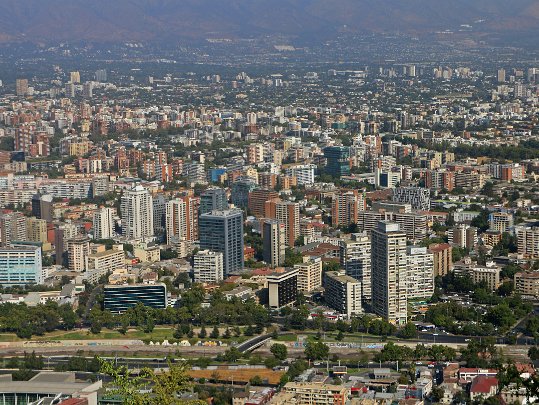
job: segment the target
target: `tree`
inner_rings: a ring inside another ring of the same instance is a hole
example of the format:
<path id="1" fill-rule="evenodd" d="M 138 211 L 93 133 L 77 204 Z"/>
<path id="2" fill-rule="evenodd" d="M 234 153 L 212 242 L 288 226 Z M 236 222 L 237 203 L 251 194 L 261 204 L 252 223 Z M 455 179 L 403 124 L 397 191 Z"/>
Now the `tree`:
<path id="1" fill-rule="evenodd" d="M 219 330 L 216 325 L 213 329 L 209 336 L 211 339 L 215 339 L 219 338 L 220 335 Z"/>
<path id="2" fill-rule="evenodd" d="M 288 353 L 287 352 L 287 347 L 283 344 L 276 343 L 271 346 L 270 351 L 277 359 L 282 361 L 286 359 Z"/>
<path id="3" fill-rule="evenodd" d="M 259 386 L 263 384 L 262 378 L 258 375 L 256 375 L 249 380 L 250 385 Z"/>
<path id="4" fill-rule="evenodd" d="M 207 337 L 207 332 L 204 325 L 201 328 L 200 332 L 198 333 L 198 337 L 201 339 L 203 339 Z"/>
<path id="5" fill-rule="evenodd" d="M 344 334 L 342 330 L 339 330 L 337 336 L 336 335 L 336 340 L 340 341 L 344 340 Z"/>
<path id="6" fill-rule="evenodd" d="M 416 326 L 413 323 L 409 322 L 399 331 L 399 337 L 400 337 L 404 339 L 410 339 L 417 338 L 418 335 Z"/>
<path id="7" fill-rule="evenodd" d="M 229 362 L 235 362 L 241 358 L 242 354 L 236 347 L 232 347 L 226 351 L 223 355 L 223 360 Z"/>
<path id="8" fill-rule="evenodd" d="M 310 360 L 317 360 L 324 359 L 328 358 L 329 352 L 329 347 L 325 344 L 321 342 L 308 342 L 305 349 L 305 353 L 306 357 Z"/>

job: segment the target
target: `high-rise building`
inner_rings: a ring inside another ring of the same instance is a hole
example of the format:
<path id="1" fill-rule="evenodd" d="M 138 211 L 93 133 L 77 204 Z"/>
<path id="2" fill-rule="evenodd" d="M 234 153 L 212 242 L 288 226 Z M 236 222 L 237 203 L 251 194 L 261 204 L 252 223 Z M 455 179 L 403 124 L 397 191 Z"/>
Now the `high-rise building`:
<path id="1" fill-rule="evenodd" d="M 52 206 L 53 202 L 53 196 L 49 194 L 35 194 L 32 198 L 32 215 L 39 219 L 43 219 L 49 222 L 53 220 Z"/>
<path id="2" fill-rule="evenodd" d="M 286 242 L 285 244 L 286 233 L 284 224 L 277 220 L 264 220 L 263 225 L 263 230 L 262 234 L 263 240 L 263 258 L 266 263 L 272 267 L 278 267 L 284 265 Z"/>
<path id="3" fill-rule="evenodd" d="M 77 235 L 78 231 L 77 226 L 71 223 L 62 223 L 55 229 L 54 234 L 55 256 L 57 266 L 58 265 L 63 265 L 67 263 L 67 241 L 73 238 Z"/>
<path id="4" fill-rule="evenodd" d="M 72 71 L 74 72 L 70 72 L 70 81 L 77 84 L 81 82 L 80 73 L 79 71 Z"/>
<path id="5" fill-rule="evenodd" d="M 243 211 L 236 209 L 231 210 L 214 211 L 200 215 L 199 220 L 200 248 L 202 250 L 206 249 L 223 253 L 224 271 L 224 278 L 233 272 L 243 270 L 244 262 L 243 219 Z"/>
<path id="6" fill-rule="evenodd" d="M 116 313 L 122 313 L 141 302 L 145 306 L 157 309 L 163 309 L 167 307 L 167 294 L 166 285 L 161 283 L 153 284 L 118 285 L 106 285 L 104 288 L 104 309 Z"/>
<path id="7" fill-rule="evenodd" d="M 16 246 L 0 248 L 0 285 L 6 287 L 18 285 L 39 284 L 43 283 L 42 264 L 42 255 L 40 247 L 32 246 L 26 246 L 18 245 Z"/>
<path id="8" fill-rule="evenodd" d="M 269 275 L 266 278 L 268 285 L 268 289 L 269 307 L 272 309 L 278 309 L 293 303 L 297 300 L 298 288 L 298 269 L 289 269 L 282 272 L 276 272 Z"/>
<path id="9" fill-rule="evenodd" d="M 294 265 L 294 269 L 298 269 L 298 290 L 305 293 L 310 293 L 315 290 L 320 288 L 322 285 L 322 262 L 321 258 L 307 258 L 305 256 L 302 263 Z"/>
<path id="10" fill-rule="evenodd" d="M 123 245 L 116 245 L 113 249 L 105 250 L 92 253 L 86 256 L 86 260 L 85 267 L 86 271 L 85 276 L 86 280 L 91 283 L 97 283 L 101 277 L 106 275 L 108 273 L 121 268 L 125 267 L 125 253 L 123 250 Z"/>
<path id="11" fill-rule="evenodd" d="M 210 188 L 201 194 L 200 201 L 200 207 L 199 211 L 201 215 L 212 211 L 217 211 L 228 210 L 229 206 L 225 190 L 220 188 Z"/>
<path id="12" fill-rule="evenodd" d="M 0 214 L 0 246 L 7 247 L 11 246 L 12 243 L 18 241 L 27 241 L 27 232 L 26 219 L 22 213 L 18 212 L 5 212 Z"/>
<path id="13" fill-rule="evenodd" d="M 86 261 L 87 257 L 90 253 L 89 239 L 85 236 L 79 236 L 71 239 L 67 241 L 68 262 L 68 266 L 69 270 L 73 271 L 82 272 L 86 269 Z"/>
<path id="14" fill-rule="evenodd" d="M 443 243 L 439 244 L 432 244 L 429 246 L 429 250 L 433 255 L 434 272 L 434 276 L 444 276 L 453 270 L 452 251 L 452 246 L 447 243 Z"/>
<path id="15" fill-rule="evenodd" d="M 255 190 L 249 193 L 248 200 L 248 207 L 250 214 L 258 218 L 268 217 L 268 213 L 266 211 L 266 202 L 270 200 L 279 200 L 279 195 L 276 191 L 259 189 L 260 190 Z"/>
<path id="16" fill-rule="evenodd" d="M 506 80 L 506 72 L 504 68 L 499 68 L 497 72 L 497 81 L 500 83 L 504 83 Z"/>
<path id="17" fill-rule="evenodd" d="M 152 206 L 153 204 L 153 211 L 154 233 L 157 235 L 164 235 L 166 230 L 166 215 L 167 199 L 161 194 L 153 198 Z"/>
<path id="18" fill-rule="evenodd" d="M 95 72 L 95 80 L 98 82 L 106 82 L 107 80 L 107 71 L 104 69 L 100 69 Z"/>
<path id="19" fill-rule="evenodd" d="M 517 245 L 518 253 L 523 256 L 527 258 L 539 258 L 539 227 L 520 226 L 515 227 L 515 231 L 517 238 Z"/>
<path id="20" fill-rule="evenodd" d="M 28 79 L 16 79 L 16 95 L 19 96 L 24 96 L 28 95 L 29 90 L 29 86 Z"/>
<path id="21" fill-rule="evenodd" d="M 509 228 L 513 226 L 513 214 L 506 212 L 494 212 L 489 215 L 489 223 L 490 229 L 503 233 L 509 231 Z"/>
<path id="22" fill-rule="evenodd" d="M 342 240 L 340 243 L 341 253 L 341 266 L 344 267 L 346 275 L 350 276 L 357 280 L 361 283 L 362 298 L 363 302 L 370 303 L 372 299 L 371 260 L 371 241 L 367 233 L 351 234 L 351 239 Z"/>
<path id="23" fill-rule="evenodd" d="M 184 196 L 168 202 L 166 210 L 166 220 L 167 244 L 173 244 L 178 241 L 193 241 L 198 239 L 199 229 L 198 218 L 199 202 L 200 202 L 199 198 Z"/>
<path id="24" fill-rule="evenodd" d="M 193 258 L 194 262 L 193 266 L 194 280 L 197 283 L 201 283 L 216 284 L 223 280 L 224 276 L 224 271 L 223 254 L 220 252 L 215 252 L 208 250 L 197 251 Z"/>
<path id="25" fill-rule="evenodd" d="M 326 303 L 329 307 L 334 309 L 348 318 L 363 313 L 362 300 L 361 283 L 355 279 L 342 273 L 330 271 L 325 273 L 324 278 L 324 285 L 325 291 L 324 295 Z"/>
<path id="26" fill-rule="evenodd" d="M 122 234 L 126 239 L 141 239 L 146 237 L 150 237 L 154 235 L 153 218 L 152 207 L 153 209 L 153 198 L 147 189 L 138 185 L 131 190 L 125 191 L 121 199 Z"/>
<path id="27" fill-rule="evenodd" d="M 92 98 L 93 96 L 94 83 L 90 81 L 83 83 L 83 92 L 82 94 L 84 98 Z"/>
<path id="28" fill-rule="evenodd" d="M 93 221 L 94 239 L 111 239 L 114 235 L 114 221 L 115 209 L 110 207 L 103 207 L 94 213 Z"/>
<path id="29" fill-rule="evenodd" d="M 469 250 L 473 250 L 478 243 L 477 228 L 468 226 L 464 224 L 459 224 L 454 227 L 448 230 L 448 241 L 450 244 L 469 249 Z"/>
<path id="30" fill-rule="evenodd" d="M 364 196 L 364 193 L 357 190 L 351 190 L 349 191 L 336 193 L 332 202 L 332 224 L 334 227 L 343 226 L 347 226 L 351 224 L 358 224 L 358 215 L 360 211 L 366 211 L 366 200 Z"/>
<path id="31" fill-rule="evenodd" d="M 299 219 L 300 219 L 299 204 L 297 203 L 286 201 L 278 201 L 273 203 L 275 208 L 275 218 L 285 225 L 286 243 L 288 247 L 293 247 L 298 236 L 300 236 L 300 232 Z"/>
<path id="32" fill-rule="evenodd" d="M 44 244 L 48 242 L 47 231 L 47 221 L 32 217 L 26 219 L 27 241 L 40 242 Z"/>
<path id="33" fill-rule="evenodd" d="M 350 152 L 348 147 L 342 146 L 329 146 L 324 149 L 324 156 L 327 160 L 326 169 L 326 173 L 334 177 L 340 178 L 341 176 L 345 176 L 350 174 Z"/>
<path id="34" fill-rule="evenodd" d="M 256 181 L 249 177 L 241 177 L 232 184 L 231 191 L 231 199 L 233 204 L 238 208 L 247 208 L 249 200 L 249 194 L 254 190 L 258 188 Z"/>
<path id="35" fill-rule="evenodd" d="M 68 98 L 74 98 L 76 95 L 76 88 L 74 83 L 72 82 L 68 82 L 65 86 L 65 96 Z"/>
<path id="36" fill-rule="evenodd" d="M 400 324 L 405 324 L 407 320 L 407 294 L 408 284 L 407 279 L 408 267 L 406 251 L 406 234 L 400 231 L 399 224 L 381 221 L 371 235 L 372 298 L 373 312 L 390 322 Z"/>
<path id="37" fill-rule="evenodd" d="M 408 289 L 407 293 L 408 299 L 425 298 L 430 298 L 434 292 L 434 257 L 433 253 L 429 252 L 426 247 L 407 246 L 408 276 L 407 274 Z"/>

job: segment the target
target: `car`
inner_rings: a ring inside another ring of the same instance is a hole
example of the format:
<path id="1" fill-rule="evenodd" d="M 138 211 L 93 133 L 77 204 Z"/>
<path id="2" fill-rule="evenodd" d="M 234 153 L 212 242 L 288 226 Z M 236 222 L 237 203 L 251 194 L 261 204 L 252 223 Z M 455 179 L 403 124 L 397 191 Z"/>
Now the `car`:
<path id="1" fill-rule="evenodd" d="M 464 342 L 469 342 L 472 340 L 468 338 L 464 340 L 466 341 Z"/>

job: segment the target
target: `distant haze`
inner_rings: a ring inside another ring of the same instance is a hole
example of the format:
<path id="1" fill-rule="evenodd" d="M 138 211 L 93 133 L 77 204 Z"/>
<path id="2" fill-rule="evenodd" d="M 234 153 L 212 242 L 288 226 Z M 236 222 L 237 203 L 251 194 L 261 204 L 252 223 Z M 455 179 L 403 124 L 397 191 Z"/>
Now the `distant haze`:
<path id="1" fill-rule="evenodd" d="M 342 31 L 355 32 L 399 32 L 422 34 L 445 30 L 468 30 L 481 33 L 522 33 L 539 31 L 539 0 L 533 0 L 0 0 L 0 41 L 21 41 L 41 42 L 67 40 L 72 41 L 145 41 L 234 37 L 253 37 L 282 34 L 288 37 L 305 39 L 330 37 Z"/>

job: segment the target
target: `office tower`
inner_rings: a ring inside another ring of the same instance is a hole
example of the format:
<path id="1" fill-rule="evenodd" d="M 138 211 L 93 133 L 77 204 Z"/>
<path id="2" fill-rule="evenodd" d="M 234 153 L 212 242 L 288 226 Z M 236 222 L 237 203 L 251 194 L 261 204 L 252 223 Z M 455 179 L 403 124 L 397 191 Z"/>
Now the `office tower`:
<path id="1" fill-rule="evenodd" d="M 366 233 L 352 234 L 350 239 L 340 241 L 341 257 L 341 265 L 345 270 L 345 274 L 352 277 L 361 283 L 362 298 L 363 302 L 370 303 L 372 299 L 371 258 L 371 241 Z"/>
<path id="2" fill-rule="evenodd" d="M 505 69 L 501 68 L 502 69 L 498 69 L 497 74 L 497 81 L 500 83 L 504 83 L 506 80 L 506 73 Z"/>
<path id="3" fill-rule="evenodd" d="M 167 243 L 172 244 L 179 241 L 194 241 L 198 239 L 199 231 L 198 216 L 199 202 L 200 202 L 199 198 L 184 196 L 168 202 L 166 208 L 166 221 Z"/>
<path id="4" fill-rule="evenodd" d="M 326 305 L 344 315 L 349 319 L 353 316 L 356 316 L 363 313 L 362 300 L 361 283 L 355 279 L 342 273 L 329 271 L 324 274 L 324 285 L 325 291 L 324 296 Z"/>
<path id="5" fill-rule="evenodd" d="M 452 251 L 452 246 L 447 243 L 442 243 L 440 244 L 431 244 L 429 247 L 429 252 L 433 254 L 434 273 L 434 277 L 439 276 L 444 276 L 453 270 Z"/>
<path id="6" fill-rule="evenodd" d="M 249 193 L 258 188 L 257 184 L 252 178 L 248 177 L 241 177 L 232 184 L 231 191 L 231 199 L 233 204 L 238 208 L 247 208 L 249 199 Z"/>
<path id="7" fill-rule="evenodd" d="M 0 246 L 5 247 L 9 247 L 13 242 L 20 241 L 27 241 L 27 234 L 26 219 L 22 213 L 18 212 L 5 212 L 0 214 Z"/>
<path id="8" fill-rule="evenodd" d="M 220 252 L 215 252 L 208 250 L 197 251 L 193 258 L 194 260 L 193 268 L 194 278 L 194 282 L 201 283 L 216 284 L 223 280 L 224 276 L 224 271 L 223 254 Z"/>
<path id="9" fill-rule="evenodd" d="M 166 209 L 168 200 L 161 194 L 153 198 L 153 211 L 154 233 L 157 235 L 165 233 L 166 229 Z"/>
<path id="10" fill-rule="evenodd" d="M 107 71 L 104 69 L 100 69 L 95 72 L 95 80 L 98 82 L 106 82 L 107 80 Z"/>
<path id="11" fill-rule="evenodd" d="M 408 299 L 430 298 L 434 292 L 434 256 L 426 247 L 408 246 L 407 249 L 407 255 L 408 271 L 407 278 L 408 288 L 407 293 Z"/>
<path id="12" fill-rule="evenodd" d="M 76 88 L 74 83 L 72 82 L 68 82 L 65 86 L 65 96 L 68 98 L 74 98 L 76 95 Z"/>
<path id="13" fill-rule="evenodd" d="M 89 239 L 85 236 L 77 236 L 67 241 L 68 265 L 69 270 L 74 271 L 81 272 L 86 269 L 86 259 L 90 252 Z"/>
<path id="14" fill-rule="evenodd" d="M 23 96 L 27 95 L 29 90 L 28 79 L 16 79 L 16 95 L 19 96 Z"/>
<path id="15" fill-rule="evenodd" d="M 53 196 L 50 194 L 35 194 L 32 198 L 31 205 L 32 203 L 32 215 L 39 219 L 43 219 L 49 222 L 53 220 L 52 206 L 53 204 Z"/>
<path id="16" fill-rule="evenodd" d="M 111 239 L 114 235 L 114 220 L 113 218 L 116 212 L 114 208 L 107 207 L 103 207 L 94 213 L 93 221 L 94 239 Z"/>
<path id="17" fill-rule="evenodd" d="M 166 285 L 161 283 L 153 284 L 118 285 L 104 285 L 104 309 L 114 313 L 122 313 L 135 306 L 140 303 L 147 307 L 158 309 L 163 309 L 167 307 L 167 294 Z"/>
<path id="18" fill-rule="evenodd" d="M 93 93 L 94 83 L 90 81 L 89 82 L 85 82 L 83 85 L 83 97 L 86 98 L 91 98 L 93 97 Z"/>
<path id="19" fill-rule="evenodd" d="M 321 258 L 313 258 L 309 259 L 305 257 L 303 263 L 297 264 L 294 265 L 294 268 L 298 270 L 298 290 L 305 293 L 310 293 L 322 286 L 322 262 Z"/>
<path id="20" fill-rule="evenodd" d="M 366 200 L 364 196 L 364 193 L 357 190 L 351 190 L 346 192 L 339 192 L 335 194 L 332 203 L 332 224 L 334 227 L 343 226 L 347 226 L 358 223 L 358 215 L 360 211 L 366 211 Z"/>
<path id="21" fill-rule="evenodd" d="M 375 184 L 377 187 L 394 189 L 401 181 L 402 179 L 402 174 L 401 170 L 394 169 L 390 169 L 386 171 L 377 167 L 374 171 L 375 173 Z"/>
<path id="22" fill-rule="evenodd" d="M 204 214 L 213 211 L 217 211 L 228 210 L 229 206 L 225 190 L 220 188 L 210 188 L 201 194 L 200 200 L 200 204 L 199 213 Z"/>
<path id="23" fill-rule="evenodd" d="M 381 221 L 371 235 L 372 301 L 373 311 L 387 321 L 400 324 L 405 324 L 407 319 L 407 290 L 408 286 L 407 277 L 406 234 L 400 231 L 399 224 Z"/>
<path id="24" fill-rule="evenodd" d="M 55 228 L 54 235 L 55 254 L 56 264 L 61 265 L 67 264 L 67 241 L 73 238 L 78 234 L 78 230 L 75 224 L 69 223 L 62 223 Z"/>
<path id="25" fill-rule="evenodd" d="M 297 300 L 298 286 L 298 269 L 289 269 L 282 272 L 276 272 L 269 275 L 265 278 L 268 284 L 268 289 L 269 307 L 272 309 L 278 309 L 293 303 Z"/>
<path id="26" fill-rule="evenodd" d="M 300 234 L 299 217 L 300 219 L 299 206 L 300 204 L 286 201 L 279 201 L 274 203 L 275 209 L 275 218 L 285 225 L 286 243 L 288 247 L 293 247 L 297 238 Z"/>
<path id="27" fill-rule="evenodd" d="M 129 240 L 134 239 L 141 239 L 146 237 L 150 237 L 154 235 L 153 224 L 153 215 L 152 211 L 153 205 L 153 198 L 147 189 L 138 185 L 131 190 L 125 191 L 121 198 L 122 233 L 123 236 Z"/>
<path id="28" fill-rule="evenodd" d="M 243 219 L 243 211 L 236 209 L 213 212 L 202 214 L 199 218 L 200 244 L 200 250 L 206 249 L 223 253 L 224 269 L 224 278 L 233 272 L 243 270 L 244 262 Z"/>
<path id="29" fill-rule="evenodd" d="M 272 267 L 278 267 L 284 265 L 285 255 L 285 250 L 286 246 L 285 241 L 286 233 L 284 224 L 277 220 L 264 220 L 263 225 L 263 230 L 262 234 L 263 240 L 263 258 L 266 263 Z"/>
<path id="30" fill-rule="evenodd" d="M 325 172 L 333 177 L 339 178 L 342 176 L 346 176 L 350 174 L 350 152 L 348 147 L 342 146 L 330 146 L 325 148 L 324 149 L 324 156 L 327 161 L 326 168 Z"/>
<path id="31" fill-rule="evenodd" d="M 393 189 L 392 200 L 393 202 L 410 204 L 413 209 L 426 211 L 430 210 L 430 190 L 426 188 L 414 187 L 401 187 Z"/>
<path id="32" fill-rule="evenodd" d="M 26 224 L 27 238 L 26 240 L 34 242 L 48 243 L 47 230 L 47 221 L 32 217 L 26 219 Z"/>
<path id="33" fill-rule="evenodd" d="M 257 218 L 263 218 L 269 216 L 266 210 L 266 202 L 270 200 L 278 200 L 280 195 L 276 192 L 271 190 L 261 190 L 255 190 L 249 193 L 248 198 L 248 204 L 249 214 L 254 216 Z"/>
<path id="34" fill-rule="evenodd" d="M 4 287 L 19 285 L 36 284 L 41 284 L 43 281 L 42 266 L 42 255 L 40 247 L 32 246 L 25 246 L 20 245 L 9 247 L 0 247 L 0 284 Z"/>

